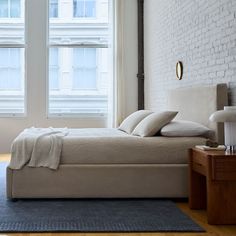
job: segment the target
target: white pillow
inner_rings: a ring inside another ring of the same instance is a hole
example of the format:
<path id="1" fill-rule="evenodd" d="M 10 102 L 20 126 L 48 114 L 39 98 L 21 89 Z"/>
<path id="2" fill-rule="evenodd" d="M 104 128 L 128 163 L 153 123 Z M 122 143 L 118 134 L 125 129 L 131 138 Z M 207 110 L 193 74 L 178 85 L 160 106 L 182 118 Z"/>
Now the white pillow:
<path id="1" fill-rule="evenodd" d="M 161 135 L 171 137 L 190 137 L 199 136 L 208 137 L 211 138 L 213 134 L 215 132 L 206 127 L 201 124 L 195 122 L 182 120 L 178 120 L 180 121 L 173 121 L 168 124 L 161 129 Z"/>
<path id="2" fill-rule="evenodd" d="M 129 134 L 131 134 L 135 128 L 139 123 L 141 121 L 146 117 L 154 112 L 150 111 L 151 110 L 140 110 L 138 111 L 137 111 L 128 116 L 121 124 L 118 128 L 120 130 L 124 131 Z"/>
<path id="3" fill-rule="evenodd" d="M 151 114 L 142 120 L 136 127 L 132 133 L 132 135 L 135 135 L 143 137 L 147 137 L 154 136 L 162 127 L 168 123 L 176 116 L 178 112 L 174 111 L 165 111 L 163 112 L 158 112 L 160 113 L 154 112 L 156 113 Z"/>

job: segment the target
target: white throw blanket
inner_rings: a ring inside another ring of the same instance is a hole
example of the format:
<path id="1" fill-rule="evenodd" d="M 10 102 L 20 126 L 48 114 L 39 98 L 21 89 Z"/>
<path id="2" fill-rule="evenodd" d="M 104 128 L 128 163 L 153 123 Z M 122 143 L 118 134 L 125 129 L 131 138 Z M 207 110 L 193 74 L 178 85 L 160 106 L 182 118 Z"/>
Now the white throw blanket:
<path id="1" fill-rule="evenodd" d="M 15 139 L 12 145 L 11 152 L 11 160 L 8 168 L 15 169 L 20 169 L 26 165 L 32 167 L 47 167 L 51 169 L 57 169 L 59 165 L 61 152 L 62 148 L 63 138 L 65 136 L 69 133 L 67 128 L 60 129 L 58 128 L 37 128 L 31 127 L 33 128 L 26 129 Z"/>

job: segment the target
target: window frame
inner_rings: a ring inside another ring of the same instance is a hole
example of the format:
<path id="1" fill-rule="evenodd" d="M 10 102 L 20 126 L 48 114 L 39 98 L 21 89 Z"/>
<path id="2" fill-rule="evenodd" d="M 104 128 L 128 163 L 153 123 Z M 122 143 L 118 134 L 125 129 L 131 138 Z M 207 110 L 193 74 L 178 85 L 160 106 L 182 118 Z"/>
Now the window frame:
<path id="1" fill-rule="evenodd" d="M 50 42 L 50 17 L 48 14 L 48 25 L 47 52 L 48 56 L 49 54 L 49 49 L 55 47 L 59 49 L 62 48 L 92 48 L 101 49 L 105 48 L 109 50 L 109 49 L 114 53 L 113 49 L 110 48 L 110 44 L 114 41 L 103 43 L 105 42 L 97 43 L 93 42 L 63 43 L 54 42 L 54 41 Z M 103 117 L 107 118 L 108 114 L 103 112 L 99 113 L 64 113 L 62 112 L 58 113 L 54 113 L 50 112 L 50 100 L 49 79 L 49 73 L 47 73 L 47 91 L 46 108 L 47 118 L 86 118 L 98 118 Z M 92 20 L 91 21 L 97 17 L 78 18 L 74 18 L 73 15 L 73 9 L 72 11 L 72 21 L 74 22 L 78 22 L 82 19 L 86 21 L 86 19 Z M 113 5 L 113 0 L 108 0 L 109 7 L 108 5 L 108 8 L 110 12 L 111 10 L 111 5 Z M 112 24 L 112 28 L 113 26 L 113 19 L 111 22 L 111 17 L 109 17 L 109 23 Z M 51 18 L 52 24 L 54 23 L 55 18 Z M 96 7 L 96 12 L 97 10 L 97 1 L 95 1 Z M 49 72 L 49 63 L 47 63 L 48 70 Z M 49 5 L 48 3 L 48 13 L 49 11 L 50 3 Z M 108 29 L 113 35 L 113 29 L 112 31 Z M 73 0 L 72 1 L 72 8 L 73 6 Z M 60 19 L 59 21 L 61 23 L 62 23 Z M 97 75 L 97 71 L 96 69 L 96 73 Z M 95 91 L 96 89 L 92 90 Z M 114 14 L 113 11 L 112 14 Z M 78 91 L 78 89 L 75 90 Z M 97 11 L 96 14 L 97 16 Z"/>

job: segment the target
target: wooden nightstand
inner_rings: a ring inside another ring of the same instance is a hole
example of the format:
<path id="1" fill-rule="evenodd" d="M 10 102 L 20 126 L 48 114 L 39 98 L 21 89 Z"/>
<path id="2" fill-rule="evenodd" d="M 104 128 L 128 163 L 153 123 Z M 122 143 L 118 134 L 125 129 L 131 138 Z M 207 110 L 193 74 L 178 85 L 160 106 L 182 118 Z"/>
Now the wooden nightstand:
<path id="1" fill-rule="evenodd" d="M 189 168 L 190 182 L 189 205 L 191 209 L 198 209 L 207 208 L 207 216 L 209 224 L 236 224 L 236 154 L 229 154 L 223 151 L 204 151 L 194 148 L 189 150 Z"/>

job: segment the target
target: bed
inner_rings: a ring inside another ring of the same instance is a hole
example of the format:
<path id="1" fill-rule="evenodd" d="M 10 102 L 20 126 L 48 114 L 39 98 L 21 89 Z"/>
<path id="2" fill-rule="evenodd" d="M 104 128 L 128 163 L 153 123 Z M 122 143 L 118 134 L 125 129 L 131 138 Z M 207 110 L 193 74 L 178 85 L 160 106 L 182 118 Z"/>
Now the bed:
<path id="1" fill-rule="evenodd" d="M 181 198 L 188 196 L 188 149 L 198 144 L 205 144 L 206 139 L 202 137 L 165 137 L 159 136 L 143 138 L 129 135 L 117 129 L 76 129 L 70 130 L 70 134 L 64 138 L 59 167 L 57 171 L 46 168 L 34 168 L 26 166 L 19 170 L 14 170 L 7 167 L 7 197 L 11 199 L 22 198 L 154 198 L 158 197 Z M 213 129 L 216 134 L 216 138 L 221 144 L 223 141 L 223 128 L 220 124 L 210 123 L 208 117 L 215 111 L 223 108 L 227 103 L 227 87 L 225 83 L 212 86 L 205 86 L 177 89 L 170 92 L 168 98 L 168 109 L 177 110 L 180 112 L 175 119 L 195 121 Z"/>

